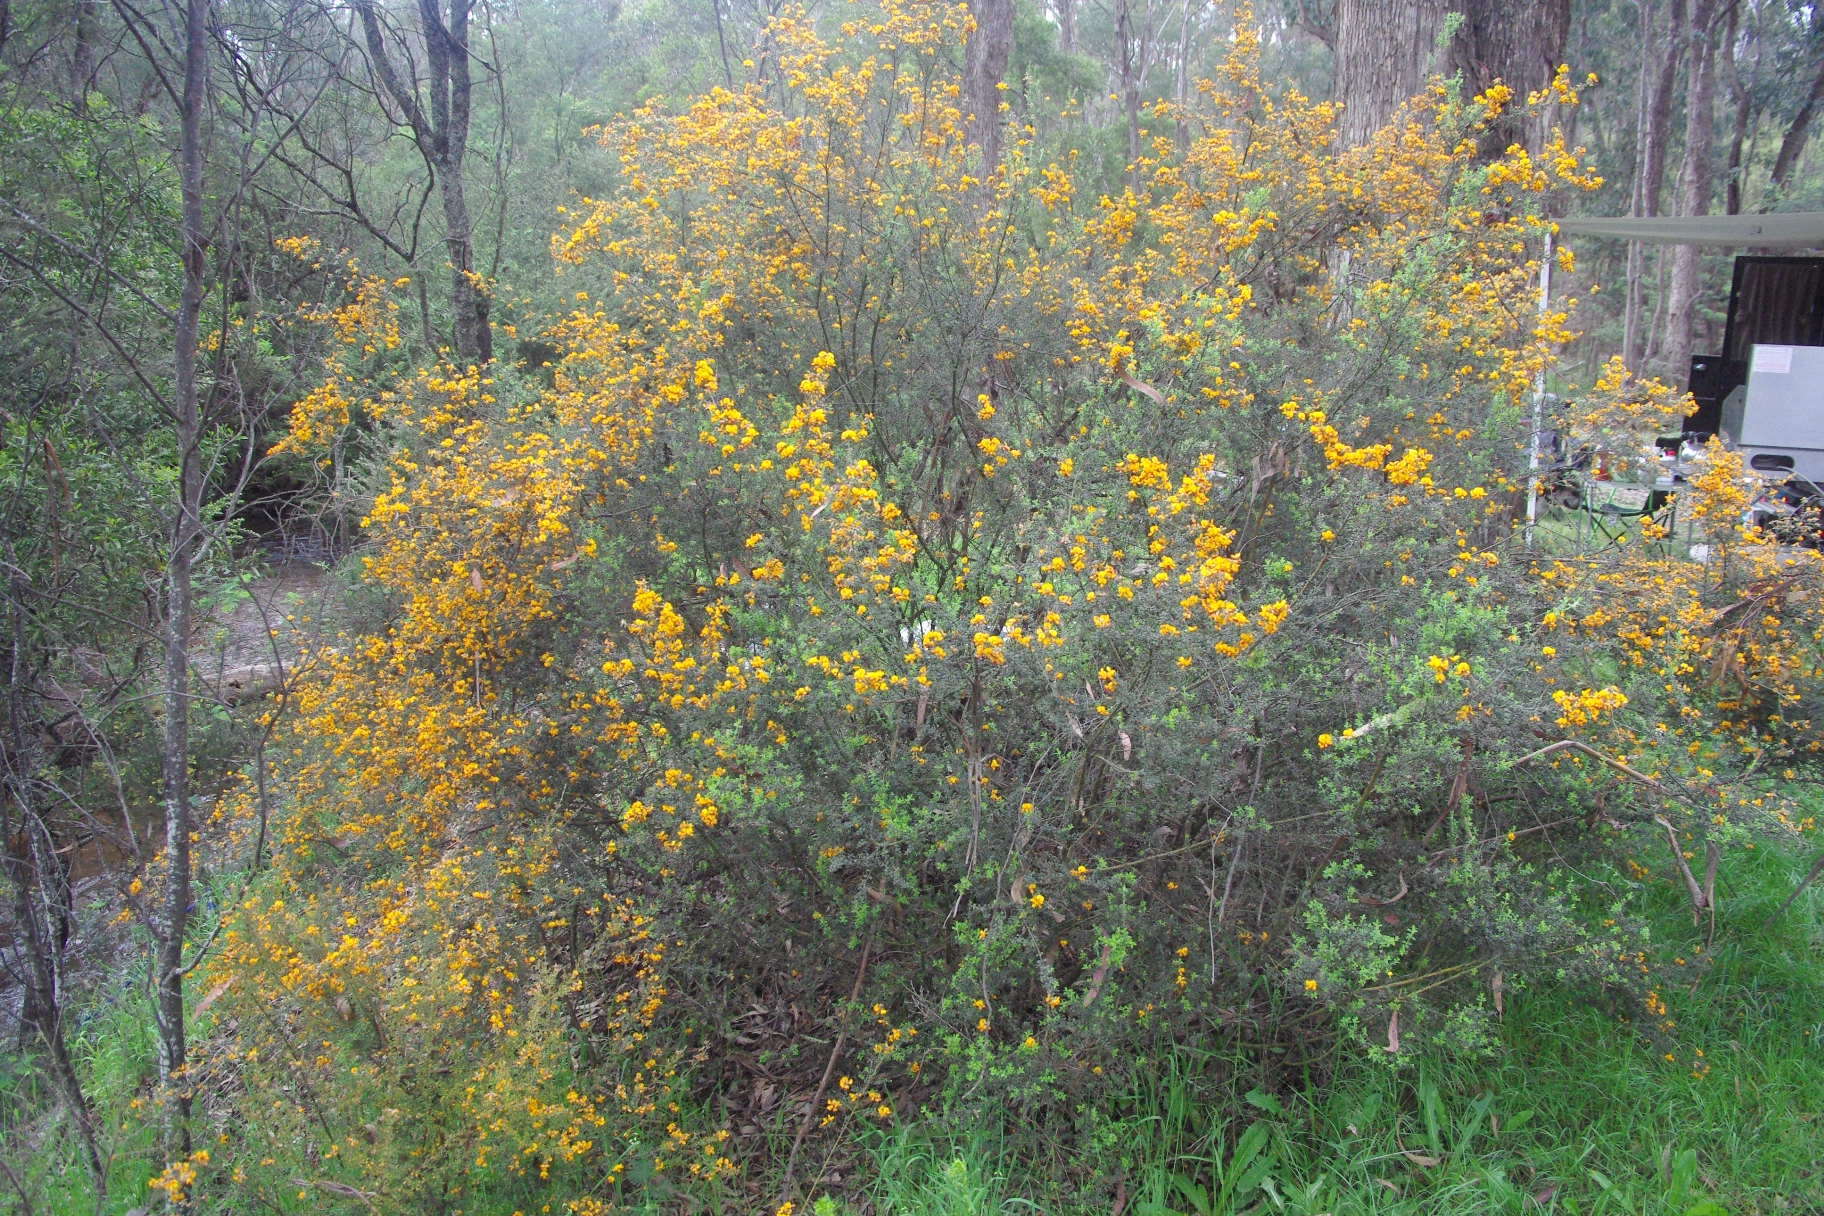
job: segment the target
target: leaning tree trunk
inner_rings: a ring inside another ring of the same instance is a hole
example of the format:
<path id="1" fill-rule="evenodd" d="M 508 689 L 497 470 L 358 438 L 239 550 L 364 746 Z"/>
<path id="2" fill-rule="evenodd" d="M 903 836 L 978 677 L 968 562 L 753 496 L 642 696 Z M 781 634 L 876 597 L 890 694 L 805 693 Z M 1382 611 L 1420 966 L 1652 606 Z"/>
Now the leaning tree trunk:
<path id="1" fill-rule="evenodd" d="M 1807 96 L 1785 131 L 1772 168 L 1771 182 L 1776 192 L 1783 193 L 1807 141 L 1809 129 L 1819 104 L 1824 104 L 1824 65 L 1820 65 Z"/>
<path id="2" fill-rule="evenodd" d="M 1718 14 L 1717 0 L 1693 0 L 1690 15 L 1691 69 L 1684 137 L 1685 144 L 1678 181 L 1677 204 L 1678 214 L 1694 216 L 1708 213 L 1712 179 L 1710 147 L 1714 132 L 1715 52 L 1713 33 Z M 1695 245 L 1677 245 L 1674 250 L 1671 279 L 1668 292 L 1665 373 L 1681 382 L 1687 374 L 1693 347 L 1696 301 L 1701 253 Z"/>

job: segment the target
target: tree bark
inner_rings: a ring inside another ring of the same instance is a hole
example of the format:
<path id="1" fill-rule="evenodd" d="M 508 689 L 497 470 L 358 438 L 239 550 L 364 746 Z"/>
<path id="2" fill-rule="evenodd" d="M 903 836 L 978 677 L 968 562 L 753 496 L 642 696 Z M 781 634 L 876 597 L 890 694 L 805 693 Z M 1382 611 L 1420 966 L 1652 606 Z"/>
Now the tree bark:
<path id="1" fill-rule="evenodd" d="M 1360 146 L 1421 88 L 1433 72 L 1462 72 L 1467 91 L 1477 94 L 1499 79 L 1521 96 L 1548 83 L 1562 59 L 1569 31 L 1570 0 L 1533 0 L 1527 4 L 1500 0 L 1338 0 L 1336 47 L 1336 97 L 1346 105 L 1339 132 L 1344 147 Z M 1484 143 L 1484 151 L 1497 153 L 1513 142 L 1536 143 L 1537 133 L 1528 131 L 1516 116 L 1497 123 Z M 1438 42 L 1449 12 L 1461 13 L 1464 19 L 1449 47 L 1440 53 Z"/>
<path id="2" fill-rule="evenodd" d="M 165 817 L 163 909 L 155 928 L 155 1021 L 159 1038 L 158 1068 L 163 1098 L 163 1150 L 167 1162 L 185 1159 L 190 1153 L 187 1027 L 183 996 L 185 972 L 184 949 L 192 902 L 190 751 L 190 677 L 188 649 L 194 611 L 194 564 L 202 541 L 205 503 L 204 439 L 197 374 L 201 309 L 205 298 L 207 232 L 204 211 L 204 114 L 209 80 L 208 0 L 185 0 L 184 70 L 180 104 L 179 182 L 182 200 L 180 225 L 182 280 L 175 327 L 173 397 L 178 476 L 163 590 L 163 727 L 161 743 L 161 796 Z"/>
<path id="3" fill-rule="evenodd" d="M 1075 54 L 1077 50 L 1077 36 L 1075 16 L 1075 0 L 1054 0 L 1059 26 L 1059 49 L 1066 54 Z"/>
<path id="4" fill-rule="evenodd" d="M 734 86 L 722 11 L 722 0 L 710 0 L 716 31 L 719 55 L 723 70 L 725 87 L 732 93 Z"/>
<path id="5" fill-rule="evenodd" d="M 1189 97 L 1190 61 L 1192 44 L 1191 31 L 1192 0 L 1181 0 L 1179 19 L 1179 35 L 1174 68 L 1174 100 L 1179 109 L 1179 116 L 1176 122 L 1176 143 L 1181 153 L 1189 149 L 1190 143 L 1190 129 L 1183 115 Z"/>
<path id="6" fill-rule="evenodd" d="M 1739 4 L 1729 4 L 1723 47 L 1733 117 L 1725 173 L 1725 214 L 1741 214 L 1743 203 L 1743 156 L 1748 133 L 1755 112 L 1750 91 L 1744 79 L 1738 52 Z"/>
<path id="7" fill-rule="evenodd" d="M 963 88 L 968 120 L 968 138 L 981 152 L 981 178 L 986 179 L 997 171 L 1001 156 L 1002 126 L 1000 112 L 1001 86 L 1012 51 L 1014 8 L 1013 0 L 970 0 L 977 27 L 967 43 Z"/>
<path id="8" fill-rule="evenodd" d="M 1651 9 L 1642 6 L 1643 63 L 1653 61 L 1652 48 L 1659 47 L 1657 75 L 1649 79 L 1643 73 L 1638 148 L 1630 213 L 1639 216 L 1659 215 L 1673 98 L 1681 56 L 1684 26 L 1684 0 L 1669 0 L 1657 38 Z M 1646 330 L 1642 320 L 1645 304 L 1645 257 L 1639 242 L 1629 242 L 1623 349 L 1624 364 L 1632 369 L 1640 366 L 1646 353 Z"/>
<path id="9" fill-rule="evenodd" d="M 1480 93 L 1499 80 L 1514 89 L 1516 103 L 1550 83 L 1564 57 L 1570 29 L 1570 0 L 1532 0 L 1526 4 L 1507 0 L 1482 0 L 1462 6 L 1466 19 L 1452 46 L 1451 65 L 1463 75 L 1466 92 Z M 1547 133 L 1543 123 L 1530 123 L 1517 103 L 1492 124 L 1482 143 L 1485 155 L 1496 156 L 1515 144 L 1537 149 Z"/>
<path id="10" fill-rule="evenodd" d="M 1684 136 L 1685 145 L 1678 179 L 1677 214 L 1694 216 L 1708 213 L 1713 173 L 1710 154 L 1714 132 L 1715 40 L 1719 0 L 1693 0 L 1690 11 L 1690 45 L 1692 50 Z M 1665 373 L 1680 381 L 1687 375 L 1692 350 L 1701 251 L 1693 245 L 1675 246 L 1667 310 Z"/>
<path id="11" fill-rule="evenodd" d="M 71 99 L 77 111 L 87 113 L 87 99 L 94 86 L 96 69 L 95 47 L 99 37 L 98 0 L 74 0 L 73 43 L 71 49 L 70 80 L 69 84 Z"/>
<path id="12" fill-rule="evenodd" d="M 423 101 L 416 80 L 406 81 L 396 66 L 372 0 L 352 0 L 361 24 L 368 56 L 384 93 L 399 110 L 420 152 L 438 180 L 450 263 L 454 350 L 459 360 L 482 365 L 492 360 L 489 294 L 474 269 L 473 226 L 465 196 L 464 167 L 470 124 L 473 85 L 468 30 L 471 0 L 448 0 L 447 22 L 439 8 L 439 0 L 418 0 L 418 12 L 425 44 L 427 79 Z"/>
<path id="13" fill-rule="evenodd" d="M 1344 106 L 1339 132 L 1344 147 L 1359 147 L 1390 120 L 1398 108 L 1418 92 L 1429 74 L 1440 67 L 1436 44 L 1447 10 L 1446 0 L 1401 0 L 1393 5 L 1374 0 L 1338 0 L 1336 42 L 1336 97 Z"/>

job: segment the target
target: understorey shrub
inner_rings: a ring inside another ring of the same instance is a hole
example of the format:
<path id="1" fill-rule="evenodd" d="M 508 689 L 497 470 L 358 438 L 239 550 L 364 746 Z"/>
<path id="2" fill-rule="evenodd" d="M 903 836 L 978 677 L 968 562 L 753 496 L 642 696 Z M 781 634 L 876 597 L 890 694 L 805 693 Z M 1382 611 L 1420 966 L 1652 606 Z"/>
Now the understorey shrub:
<path id="1" fill-rule="evenodd" d="M 1526 433 L 1535 385 L 1568 335 L 1569 311 L 1540 316 L 1534 292 L 1546 210 L 1595 178 L 1562 136 L 1482 162 L 1477 136 L 1520 98 L 1434 88 L 1363 149 L 1333 151 L 1333 109 L 1263 83 L 1250 31 L 1184 114 L 1189 145 L 1153 138 L 1124 186 L 1106 186 L 1016 126 L 996 167 L 965 143 L 957 83 L 966 7 L 891 0 L 831 29 L 791 16 L 771 31 L 779 69 L 764 85 L 647 109 L 599 133 L 623 174 L 611 196 L 577 203 L 553 245 L 576 307 L 552 326 L 553 376 L 504 394 L 483 370 L 449 368 L 337 387 L 298 405 L 289 444 L 308 453 L 355 425 L 392 451 L 363 525 L 370 623 L 323 652 L 298 693 L 275 864 L 228 922 L 219 961 L 259 1167 L 243 1185 L 285 1189 L 306 1143 L 315 1176 L 418 1202 L 532 1178 L 596 1212 L 628 1192 L 730 1178 L 741 1159 L 800 1174 L 848 1129 L 906 1118 L 927 1102 L 997 1112 L 1021 1133 L 1088 1143 L 1167 1047 L 1219 1043 L 1258 1058 L 1271 1086 L 1304 1077 L 1339 1045 L 1397 1064 L 1435 1046 L 1482 1050 L 1504 1005 L 1539 983 L 1586 985 L 1649 1023 L 1666 1009 L 1631 906 L 1641 868 L 1788 828 L 1764 784 L 1771 731 L 1738 746 L 1704 732 L 1813 687 L 1802 623 L 1732 625 L 1743 692 L 1679 667 L 1717 653 L 1757 538 L 1734 535 L 1728 569 L 1668 558 L 1650 535 L 1594 555 L 1525 542 Z M 1665 424 L 1681 403 L 1614 367 L 1576 396 L 1591 428 Z M 1811 559 L 1784 572 L 1783 611 L 1816 613 Z M 437 1121 L 390 1124 L 374 1110 L 438 1110 Z M 1649 587 L 1684 614 L 1660 629 Z M 1576 102 L 1565 77 L 1532 104 Z"/>

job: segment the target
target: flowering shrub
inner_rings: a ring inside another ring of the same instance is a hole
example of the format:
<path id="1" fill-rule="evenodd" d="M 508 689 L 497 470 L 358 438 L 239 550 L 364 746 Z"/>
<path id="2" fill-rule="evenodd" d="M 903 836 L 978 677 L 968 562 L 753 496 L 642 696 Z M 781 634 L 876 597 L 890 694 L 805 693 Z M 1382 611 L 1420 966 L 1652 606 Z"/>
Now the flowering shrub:
<path id="1" fill-rule="evenodd" d="M 1649 556 L 1530 559 L 1514 526 L 1531 389 L 1567 334 L 1568 313 L 1538 316 L 1532 293 L 1544 197 L 1593 180 L 1576 149 L 1477 162 L 1477 134 L 1512 98 L 1428 92 L 1364 149 L 1332 152 L 1333 108 L 1264 85 L 1250 32 L 1186 115 L 1195 138 L 1149 142 L 1128 187 L 1102 194 L 1072 153 L 1014 130 L 1004 164 L 986 175 L 966 142 L 954 62 L 970 23 L 964 6 L 893 0 L 827 35 L 799 16 L 775 26 L 769 83 L 642 112 L 600 133 L 623 171 L 617 192 L 572 208 L 553 248 L 576 290 L 551 388 L 500 395 L 485 370 L 445 368 L 307 397 L 287 443 L 305 451 L 359 419 L 383 419 L 396 451 L 364 525 L 377 617 L 324 653 L 298 697 L 281 849 L 221 937 L 253 1138 L 285 1186 L 287 1142 L 393 1196 L 449 1196 L 522 1174 L 552 1180 L 592 1212 L 629 1186 L 722 1175 L 769 1145 L 788 1161 L 818 1129 L 897 1118 L 938 1092 L 1046 1127 L 1089 1126 L 1158 1046 L 1214 1037 L 1293 1050 L 1342 1033 L 1395 1060 L 1428 1043 L 1484 1044 L 1487 1019 L 1531 981 L 1577 978 L 1647 995 L 1618 861 L 1637 825 L 1702 834 L 1708 798 L 1744 829 L 1779 827 L 1777 803 L 1755 780 L 1817 673 L 1796 591 L 1716 614 L 1740 579 Z M 1585 401 L 1608 419 L 1677 408 L 1613 369 Z M 1696 667 L 1724 655 L 1744 673 L 1739 694 Z M 1719 712 L 1735 725 L 1756 723 L 1713 745 L 1699 737 Z"/>

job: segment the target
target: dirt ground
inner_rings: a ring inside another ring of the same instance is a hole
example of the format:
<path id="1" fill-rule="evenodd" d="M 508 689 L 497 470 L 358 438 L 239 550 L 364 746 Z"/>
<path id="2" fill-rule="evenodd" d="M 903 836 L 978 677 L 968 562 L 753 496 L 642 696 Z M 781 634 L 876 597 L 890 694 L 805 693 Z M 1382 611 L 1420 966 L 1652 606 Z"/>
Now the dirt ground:
<path id="1" fill-rule="evenodd" d="M 307 562 L 270 566 L 267 573 L 226 590 L 200 615 L 191 655 L 203 687 L 230 704 L 241 703 L 276 690 L 290 678 L 302 653 L 333 628 L 337 617 L 333 579 L 325 569 Z"/>

